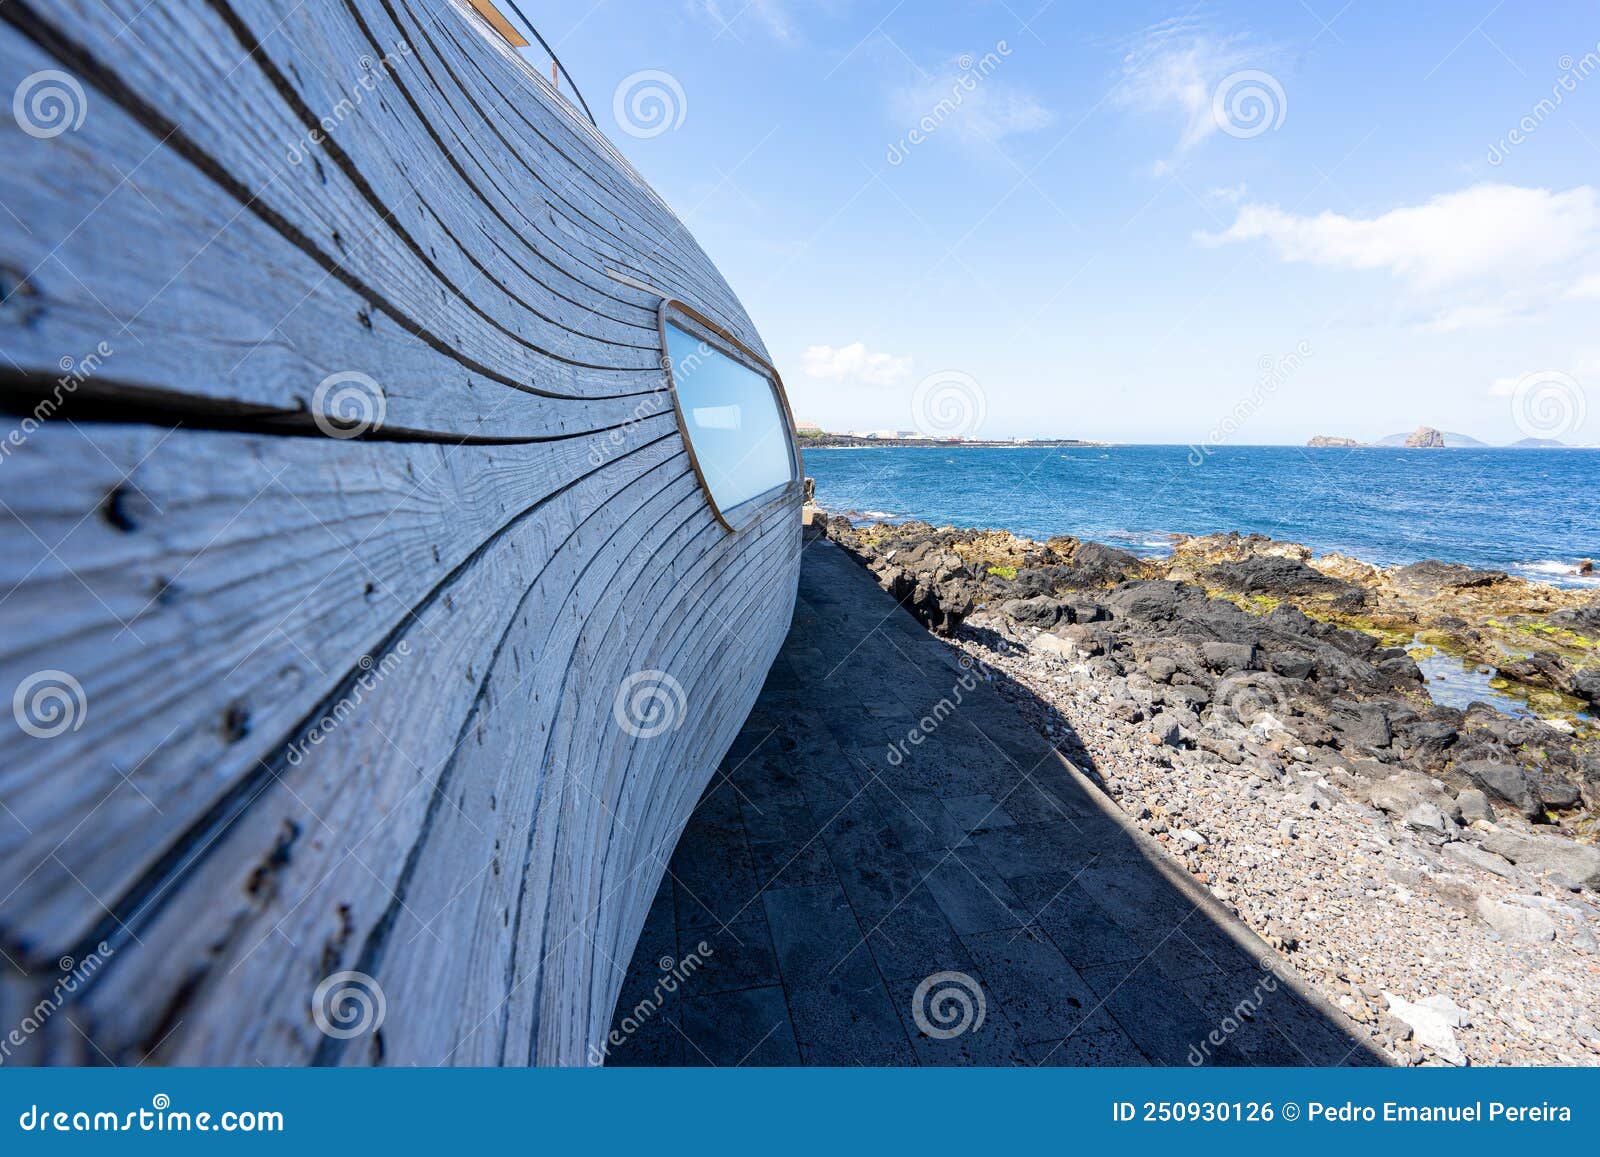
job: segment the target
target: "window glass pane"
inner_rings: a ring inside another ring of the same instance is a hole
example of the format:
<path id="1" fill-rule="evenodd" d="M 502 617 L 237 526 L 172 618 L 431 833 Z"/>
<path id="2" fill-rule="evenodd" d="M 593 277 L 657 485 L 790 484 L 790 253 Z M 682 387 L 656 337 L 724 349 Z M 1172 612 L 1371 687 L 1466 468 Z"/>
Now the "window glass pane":
<path id="1" fill-rule="evenodd" d="M 794 479 L 794 467 L 789 436 L 773 383 L 768 378 L 668 320 L 665 327 L 673 380 L 695 455 L 717 508 L 722 511 Z"/>

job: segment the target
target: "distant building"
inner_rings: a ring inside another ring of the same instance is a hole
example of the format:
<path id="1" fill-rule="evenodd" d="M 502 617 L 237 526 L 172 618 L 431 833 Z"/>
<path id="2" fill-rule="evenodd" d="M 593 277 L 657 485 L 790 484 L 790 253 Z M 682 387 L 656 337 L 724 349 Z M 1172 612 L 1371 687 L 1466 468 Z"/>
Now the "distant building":
<path id="1" fill-rule="evenodd" d="M 820 425 L 810 422 L 796 422 L 796 433 L 802 436 L 815 436 L 824 433 L 823 429 Z"/>

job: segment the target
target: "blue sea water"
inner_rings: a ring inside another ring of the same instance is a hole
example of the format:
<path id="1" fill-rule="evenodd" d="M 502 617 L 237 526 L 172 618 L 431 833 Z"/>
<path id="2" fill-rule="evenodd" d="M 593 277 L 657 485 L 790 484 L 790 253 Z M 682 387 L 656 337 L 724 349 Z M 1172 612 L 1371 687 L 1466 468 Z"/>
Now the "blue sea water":
<path id="1" fill-rule="evenodd" d="M 1572 574 L 1579 559 L 1600 557 L 1600 450 L 1568 449 L 1530 450 L 1488 449 L 1425 450 L 1223 446 L 1199 452 L 1188 446 L 1133 446 L 1058 448 L 885 447 L 807 450 L 803 456 L 822 508 L 859 517 L 926 520 L 937 524 L 996 527 L 1038 539 L 1066 533 L 1148 555 L 1166 552 L 1170 533 L 1254 532 L 1304 544 L 1319 554 L 1336 551 L 1383 566 L 1434 557 L 1569 586 L 1600 585 Z"/>

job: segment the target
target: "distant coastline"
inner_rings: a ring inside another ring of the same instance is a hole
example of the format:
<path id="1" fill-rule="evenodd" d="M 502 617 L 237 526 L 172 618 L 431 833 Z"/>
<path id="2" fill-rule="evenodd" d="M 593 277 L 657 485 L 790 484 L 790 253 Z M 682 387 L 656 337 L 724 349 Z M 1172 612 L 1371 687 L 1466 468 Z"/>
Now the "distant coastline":
<path id="1" fill-rule="evenodd" d="M 1048 448 L 1103 447 L 1113 443 L 1068 438 L 1018 439 L 936 438 L 922 436 L 837 434 L 824 432 L 810 433 L 802 429 L 799 439 L 801 450 L 840 448 L 895 448 L 918 447 L 957 448 Z"/>
<path id="2" fill-rule="evenodd" d="M 943 449 L 986 448 L 1102 448 L 1143 445 L 1180 447 L 1191 444 L 1175 442 L 1126 442 L 1062 437 L 1027 439 L 956 437 L 933 437 L 904 433 L 875 432 L 866 434 L 826 432 L 801 424 L 797 437 L 802 450 L 830 449 L 939 448 Z M 1427 449 L 1502 450 L 1600 450 L 1600 446 L 1563 442 L 1556 439 L 1526 438 L 1507 444 L 1491 444 L 1467 435 L 1423 427 L 1413 434 L 1394 434 L 1369 442 L 1346 436 L 1317 434 L 1303 443 L 1232 443 L 1234 449 L 1257 447 L 1382 450 Z"/>

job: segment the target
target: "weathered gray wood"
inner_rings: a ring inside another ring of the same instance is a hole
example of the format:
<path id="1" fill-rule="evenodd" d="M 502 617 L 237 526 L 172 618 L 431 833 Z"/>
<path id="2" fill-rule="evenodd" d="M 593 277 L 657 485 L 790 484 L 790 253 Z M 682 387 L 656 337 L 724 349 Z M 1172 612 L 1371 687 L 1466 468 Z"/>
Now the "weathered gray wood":
<path id="1" fill-rule="evenodd" d="M 627 428 L 622 456 L 595 472 L 586 440 L 508 447 L 409 445 L 114 428 L 44 428 L 6 463 L 17 491 L 0 513 L 17 545 L 0 563 L 8 611 L 39 623 L 32 632 L 0 638 L 0 669 L 17 678 L 46 667 L 71 671 L 94 705 L 93 720 L 79 731 L 20 747 L 5 770 L 6 803 L 23 825 L 0 826 L 0 892 L 30 918 L 7 929 L 42 959 L 54 959 L 102 919 L 102 902 L 125 891 L 163 849 L 275 753 L 274 745 L 487 539 L 518 518 L 544 522 L 540 504 L 573 483 L 598 496 L 678 452 L 670 418 L 658 417 Z M 114 490 L 129 531 L 96 512 Z M 79 452 L 90 455 L 65 479 L 55 474 Z M 58 930 L 55 941 L 33 934 L 35 926 Z M 88 809 L 97 808 L 92 829 L 79 825 Z"/>
<path id="2" fill-rule="evenodd" d="M 530 361 L 504 356 L 464 323 L 453 336 L 461 345 L 441 349 L 407 330 L 408 323 L 443 341 L 436 325 L 385 312 L 365 289 L 355 290 L 159 142 L 157 136 L 106 99 L 78 132 L 43 141 L 27 136 L 13 118 L 0 119 L 9 164 L 0 168 L 0 198 L 29 228 L 0 230 L 0 261 L 8 287 L 26 277 L 30 293 L 13 301 L 4 329 L 9 363 L 50 384 L 62 377 L 62 357 L 81 361 L 105 343 L 110 351 L 75 393 L 86 396 L 109 390 L 124 398 L 136 388 L 183 403 L 192 398 L 230 410 L 302 414 L 311 408 L 318 383 L 330 373 L 357 370 L 377 381 L 387 401 L 386 432 L 423 431 L 506 439 L 544 437 L 621 425 L 664 384 L 657 366 L 594 371 L 581 383 L 572 372 L 569 392 L 618 396 L 560 404 L 530 391 L 555 384 Z M 8 76 L 38 73 L 53 61 L 11 34 L 0 41 L 0 65 Z M 434 303 L 450 300 L 444 287 L 428 288 L 400 272 L 393 285 Z M 381 247 L 380 221 L 369 218 L 370 249 Z"/>
<path id="3" fill-rule="evenodd" d="M 666 395 L 651 287 L 695 305 L 759 352 L 761 339 L 717 270 L 639 175 L 461 6 L 366 0 L 334 5 L 69 0 L 0 6 L 0 77 L 11 89 L 41 69 L 63 69 L 84 87 L 90 112 L 75 129 L 43 140 L 4 120 L 0 198 L 23 228 L 0 230 L 0 400 L 23 412 L 54 388 L 62 400 L 0 460 L 0 691 L 49 668 L 69 672 L 85 692 L 82 725 L 46 740 L 6 730 L 0 768 L 0 999 L 22 1007 L 53 978 L 57 957 L 108 941 L 107 966 L 27 1043 L 29 1060 L 212 1063 L 582 1063 L 601 1036 L 661 868 L 693 804 L 744 718 L 788 626 L 798 571 L 798 488 L 771 495 L 737 536 L 719 525 L 696 480 Z M 346 1042 L 319 1029 L 310 1004 L 319 981 L 352 968 L 370 974 L 389 999 L 385 1030 Z M 365 373 L 383 389 L 385 423 L 358 440 L 321 437 L 311 419 L 318 382 L 343 370 Z M 618 725 L 612 703 L 625 678 L 660 670 L 689 693 L 679 726 L 647 740 Z M 363 67 L 405 43 L 357 104 L 340 106 Z M 61 392 L 62 359 L 93 354 L 93 370 Z"/>

